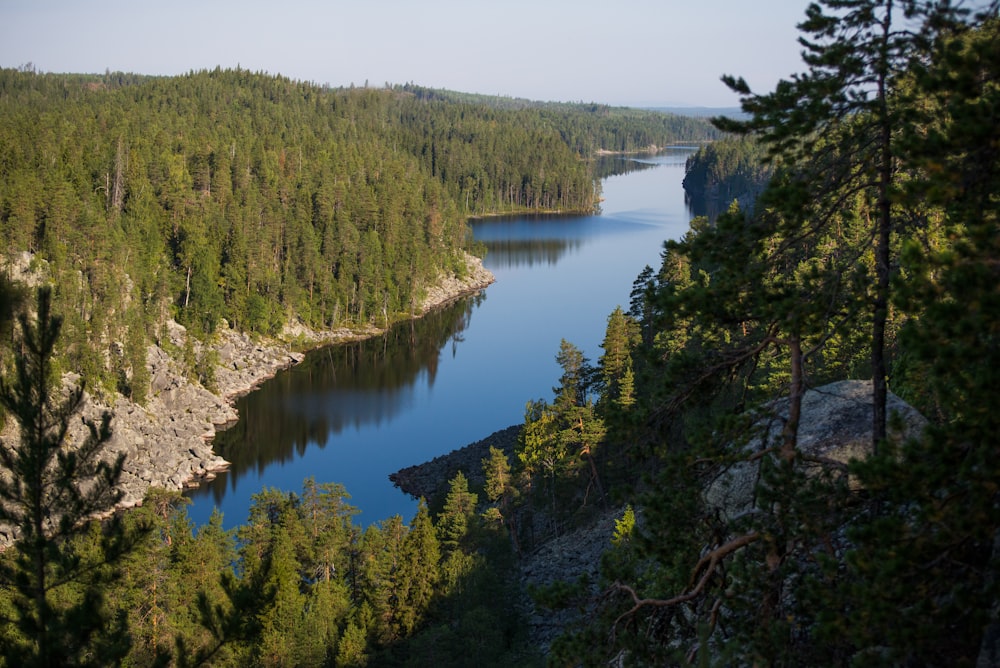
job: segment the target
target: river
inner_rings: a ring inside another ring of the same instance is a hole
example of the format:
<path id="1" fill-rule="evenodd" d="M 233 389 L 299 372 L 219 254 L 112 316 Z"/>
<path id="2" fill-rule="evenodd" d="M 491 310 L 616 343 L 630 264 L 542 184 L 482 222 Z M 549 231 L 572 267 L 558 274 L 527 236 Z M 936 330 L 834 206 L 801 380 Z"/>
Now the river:
<path id="1" fill-rule="evenodd" d="M 464 299 L 417 320 L 396 326 L 383 337 L 312 351 L 301 364 L 283 372 L 237 402 L 240 422 L 216 436 L 213 448 L 233 464 L 229 471 L 190 493 L 189 515 L 196 524 L 204 524 L 217 506 L 229 528 L 246 522 L 253 495 L 268 487 L 299 492 L 304 478 L 344 484 L 363 526 L 399 514 L 407 523 L 416 511 L 416 501 L 393 486 L 388 474 L 474 442 L 497 430 L 522 422 L 527 400 L 549 399 L 561 373 L 555 359 L 563 337 L 581 349 L 592 363 L 599 358 L 608 315 L 619 305 L 627 310 L 633 282 L 646 264 L 658 269 L 663 240 L 685 234 L 691 216 L 681 186 L 688 149 L 678 148 L 656 156 L 626 163 L 626 172 L 604 178 L 602 209 L 600 215 L 524 216 L 486 219 L 472 222 L 474 236 L 488 248 L 483 264 L 495 274 L 497 282 L 477 296 Z"/>

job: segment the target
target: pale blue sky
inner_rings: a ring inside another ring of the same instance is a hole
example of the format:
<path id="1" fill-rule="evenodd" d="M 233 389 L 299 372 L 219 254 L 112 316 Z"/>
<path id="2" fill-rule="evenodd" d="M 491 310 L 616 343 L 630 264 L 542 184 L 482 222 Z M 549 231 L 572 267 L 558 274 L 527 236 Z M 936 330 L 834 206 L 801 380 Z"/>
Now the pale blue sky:
<path id="1" fill-rule="evenodd" d="M 543 100 L 599 102 L 617 105 L 735 106 L 739 100 L 718 80 L 723 73 L 743 75 L 757 92 L 770 92 L 777 80 L 803 70 L 795 25 L 803 19 L 808 0 L 495 0 L 488 2 L 476 0 L 158 0 L 0 0 L 0 67 L 18 67 L 29 62 L 43 72 L 103 72 L 107 70 L 163 75 L 183 74 L 191 70 L 240 67 L 333 86 L 411 82 L 431 87 Z"/>

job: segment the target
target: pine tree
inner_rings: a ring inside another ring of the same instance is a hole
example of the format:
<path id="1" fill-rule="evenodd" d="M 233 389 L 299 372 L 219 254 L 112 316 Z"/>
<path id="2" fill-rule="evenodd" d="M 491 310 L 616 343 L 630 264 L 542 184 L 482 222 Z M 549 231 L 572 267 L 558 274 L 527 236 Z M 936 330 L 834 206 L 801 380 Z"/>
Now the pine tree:
<path id="1" fill-rule="evenodd" d="M 510 464 L 506 454 L 500 449 L 490 445 L 488 458 L 481 459 L 485 481 L 485 492 L 490 502 L 497 505 L 489 507 L 484 514 L 484 518 L 494 520 L 500 525 L 508 528 L 515 552 L 520 553 L 520 547 L 517 532 L 516 516 L 513 507 L 514 496 L 516 491 L 512 477 Z"/>
<path id="2" fill-rule="evenodd" d="M 122 493 L 114 488 L 122 470 L 124 455 L 109 463 L 101 453 L 110 437 L 110 416 L 105 414 L 100 425 L 86 421 L 87 432 L 81 443 L 69 443 L 69 424 L 80 411 L 84 400 L 82 385 L 72 389 L 63 398 L 54 378 L 52 360 L 63 319 L 51 313 L 51 289 L 38 290 L 35 323 L 25 315 L 19 316 L 21 353 L 15 357 L 14 378 L 0 378 L 0 404 L 18 424 L 19 442 L 0 441 L 0 463 L 5 471 L 0 483 L 0 520 L 16 529 L 15 556 L 0 561 L 0 579 L 14 594 L 15 623 L 23 639 L 3 649 L 8 659 L 20 665 L 68 665 L 76 662 L 107 621 L 103 614 L 99 587 L 88 586 L 82 598 L 66 607 L 56 604 L 56 592 L 68 584 L 82 580 L 86 566 L 74 552 L 70 539 L 81 533 L 87 521 L 98 513 L 112 509 Z"/>
<path id="3" fill-rule="evenodd" d="M 469 490 L 467 477 L 459 470 L 449 482 L 449 491 L 446 497 L 443 509 L 437 519 L 437 526 L 442 545 L 449 551 L 457 550 L 465 540 L 467 534 L 473 525 L 478 496 Z"/>
<path id="4" fill-rule="evenodd" d="M 904 193 L 942 227 L 937 234 L 907 240 L 900 260 L 907 277 L 896 285 L 895 305 L 910 315 L 899 336 L 906 353 L 899 386 L 931 416 L 945 417 L 932 423 L 923 436 L 855 469 L 866 487 L 880 491 L 882 514 L 854 528 L 840 601 L 819 600 L 830 613 L 821 619 L 831 645 L 865 649 L 876 647 L 882 656 L 898 664 L 915 661 L 940 665 L 993 665 L 997 656 L 997 602 L 1000 598 L 1000 515 L 996 501 L 996 482 L 1000 477 L 995 436 L 1000 428 L 995 402 L 1000 356 L 998 345 L 1000 258 L 1000 213 L 995 194 L 1000 186 L 1000 130 L 993 115 L 1000 101 L 999 21 L 995 18 L 980 28 L 941 39 L 932 58 L 914 72 L 909 128 L 902 137 L 906 158 L 918 168 Z M 872 622 L 844 628 L 837 620 L 837 609 L 851 609 Z"/>
<path id="5" fill-rule="evenodd" d="M 440 554 L 439 542 L 426 504 L 421 498 L 417 512 L 404 539 L 401 561 L 401 571 L 399 575 L 405 592 L 399 604 L 399 617 L 404 636 L 409 636 L 416 630 L 426 615 L 435 595 L 440 574 L 439 566 Z"/>
<path id="6" fill-rule="evenodd" d="M 554 407 L 557 412 L 572 406 L 584 405 L 591 383 L 592 368 L 581 350 L 571 343 L 562 338 L 556 360 L 562 370 L 559 386 L 552 389 L 555 394 Z"/>
<path id="7" fill-rule="evenodd" d="M 969 11 L 938 0 L 821 0 L 810 5 L 799 28 L 808 72 L 779 82 L 772 94 L 753 95 L 743 78 L 723 77 L 728 86 L 742 96 L 743 110 L 753 116 L 750 121 L 738 122 L 722 118 L 714 120 L 721 129 L 759 133 L 772 158 L 797 173 L 782 189 L 772 188 L 767 203 L 780 205 L 799 226 L 801 235 L 813 234 L 836 220 L 849 193 L 862 193 L 873 216 L 874 278 L 870 299 L 871 325 L 871 374 L 874 386 L 873 443 L 876 450 L 886 437 L 886 409 L 890 310 L 890 282 L 895 268 L 892 245 L 900 224 L 893 183 L 898 169 L 898 135 L 906 121 L 891 101 L 902 74 L 914 63 L 925 57 L 932 37 L 966 19 Z"/>
<path id="8" fill-rule="evenodd" d="M 632 364 L 631 353 L 639 341 L 639 329 L 637 323 L 618 306 L 609 316 L 604 340 L 601 346 L 605 351 L 598 361 L 601 393 L 598 405 L 615 404 L 621 396 L 623 378 L 631 369 Z"/>

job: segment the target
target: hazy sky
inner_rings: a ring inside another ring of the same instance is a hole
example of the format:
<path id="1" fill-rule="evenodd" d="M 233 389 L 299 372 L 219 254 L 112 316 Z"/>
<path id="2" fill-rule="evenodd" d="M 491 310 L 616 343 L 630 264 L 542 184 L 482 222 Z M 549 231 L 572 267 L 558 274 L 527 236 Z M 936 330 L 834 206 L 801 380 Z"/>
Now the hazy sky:
<path id="1" fill-rule="evenodd" d="M 0 67 L 18 67 L 29 62 L 43 72 L 103 72 L 107 70 L 163 75 L 183 74 L 191 70 L 240 67 L 333 86 L 414 82 L 423 86 L 543 100 L 598 102 L 619 105 L 735 106 L 738 100 L 718 79 L 724 73 L 744 76 L 756 92 L 769 92 L 777 80 L 802 70 L 795 26 L 803 19 L 808 0 L 409 0 L 101 0 L 0 0 Z"/>

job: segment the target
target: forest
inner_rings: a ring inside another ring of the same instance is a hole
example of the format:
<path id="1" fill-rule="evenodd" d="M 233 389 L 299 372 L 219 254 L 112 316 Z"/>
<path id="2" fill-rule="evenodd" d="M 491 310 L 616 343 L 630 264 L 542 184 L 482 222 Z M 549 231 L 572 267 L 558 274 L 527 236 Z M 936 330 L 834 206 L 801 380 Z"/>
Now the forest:
<path id="1" fill-rule="evenodd" d="M 0 70 L 0 254 L 9 261 L 30 258 L 30 268 L 56 285 L 55 305 L 65 319 L 60 360 L 100 389 L 142 399 L 146 382 L 139 376 L 145 341 L 160 340 L 163 323 L 172 317 L 199 337 L 209 337 L 222 322 L 236 330 L 272 336 L 293 320 L 319 330 L 389 323 L 413 315 L 424 289 L 443 273 L 465 271 L 469 217 L 524 211 L 592 211 L 600 194 L 593 161 L 596 151 L 708 139 L 719 134 L 709 123 L 662 114 L 613 114 L 584 105 L 560 106 L 557 118 L 548 107 L 509 109 L 481 100 L 434 100 L 405 88 L 330 88 L 242 70 L 197 71 L 181 77 L 149 77 L 131 74 L 56 75 L 25 68 Z"/>
<path id="2" fill-rule="evenodd" d="M 609 313 L 601 357 L 593 363 L 565 338 L 555 355 L 562 371 L 550 400 L 529 400 L 512 453 L 492 448 L 476 475 L 458 473 L 407 522 L 396 516 L 364 529 L 353 523 L 348 491 L 334 483 L 305 480 L 300 492 L 261 490 L 245 525 L 227 532 L 218 520 L 193 528 L 178 496 L 153 493 L 141 509 L 96 522 L 82 520 L 113 500 L 117 463 L 99 460 L 107 425 L 95 423 L 73 457 L 60 450 L 62 425 L 74 417 L 79 394 L 54 383 L 60 341 L 94 302 L 60 302 L 60 282 L 27 298 L 4 286 L 1 321 L 18 348 L 0 382 L 0 404 L 20 430 L 19 448 L 3 440 L 0 519 L 18 527 L 20 541 L 0 557 L 0 639 L 4 665 L 576 665 L 973 666 L 998 664 L 1000 502 L 996 399 L 1000 361 L 1000 124 L 1000 22 L 997 2 L 981 3 L 976 11 L 936 1 L 822 0 L 811 5 L 800 27 L 806 71 L 760 95 L 736 75 L 723 79 L 741 98 L 746 119 L 713 119 L 728 139 L 704 150 L 688 167 L 702 184 L 765 178 L 751 208 L 734 201 L 715 218 L 695 217 L 685 237 L 663 243 L 662 263 L 637 274 L 630 303 Z M 502 180 L 507 166 L 498 161 L 480 189 L 455 178 L 471 156 L 450 156 L 449 127 L 395 126 L 401 113 L 366 116 L 364 110 L 431 112 L 461 127 L 463 102 L 436 100 L 431 91 L 325 91 L 339 131 L 385 128 L 386 140 L 371 146 L 413 166 L 459 216 L 498 206 L 539 207 L 548 191 L 573 202 L 572 168 L 586 163 L 561 134 L 551 136 L 556 111 L 469 106 L 467 116 L 496 119 L 524 112 L 570 159 L 560 188 Z M 537 544 L 611 513 L 616 519 L 595 580 L 573 579 L 531 592 L 533 606 L 583 611 L 543 655 L 529 640 L 516 566 Z M 804 453 L 798 438 L 805 394 L 849 378 L 870 386 L 870 446 L 867 457 L 838 463 Z M 96 171 L 56 175 L 67 194 L 75 179 L 87 182 L 68 251 L 85 247 L 87 215 L 106 224 L 128 216 L 115 202 L 117 139 Z M 67 100 L 108 90 L 137 97 L 147 80 L 30 82 L 35 75 L 11 71 L 8 82 L 23 104 L 42 104 L 49 85 Z M 751 505 L 740 513 L 719 512 L 704 492 L 714 481 L 748 464 L 757 466 Z M 166 308 L 183 315 L 190 265 L 180 243 L 169 257 Z M 150 82 L 163 87 L 246 76 L 276 94 L 308 86 L 236 72 Z M 887 409 L 891 392 L 919 410 L 928 423 L 916 437 L 899 439 L 900 416 Z M 45 214 L 22 243 L 58 248 Z M 159 220 L 169 230 L 190 224 L 167 207 Z M 297 151 L 287 149 L 278 173 L 295 172 Z M 4 157 L 4 188 L 19 159 Z M 4 226 L 22 220 L 4 203 Z M 358 303 L 347 299 L 340 308 L 358 318 Z M 774 430 L 776 402 L 786 407 Z"/>
<path id="3" fill-rule="evenodd" d="M 702 213 L 713 220 L 735 201 L 741 209 L 752 211 L 757 198 L 771 177 L 771 167 L 764 161 L 764 148 L 751 137 L 744 135 L 728 136 L 708 144 L 688 159 L 683 184 L 686 196 L 690 202 L 699 203 L 706 209 Z"/>

